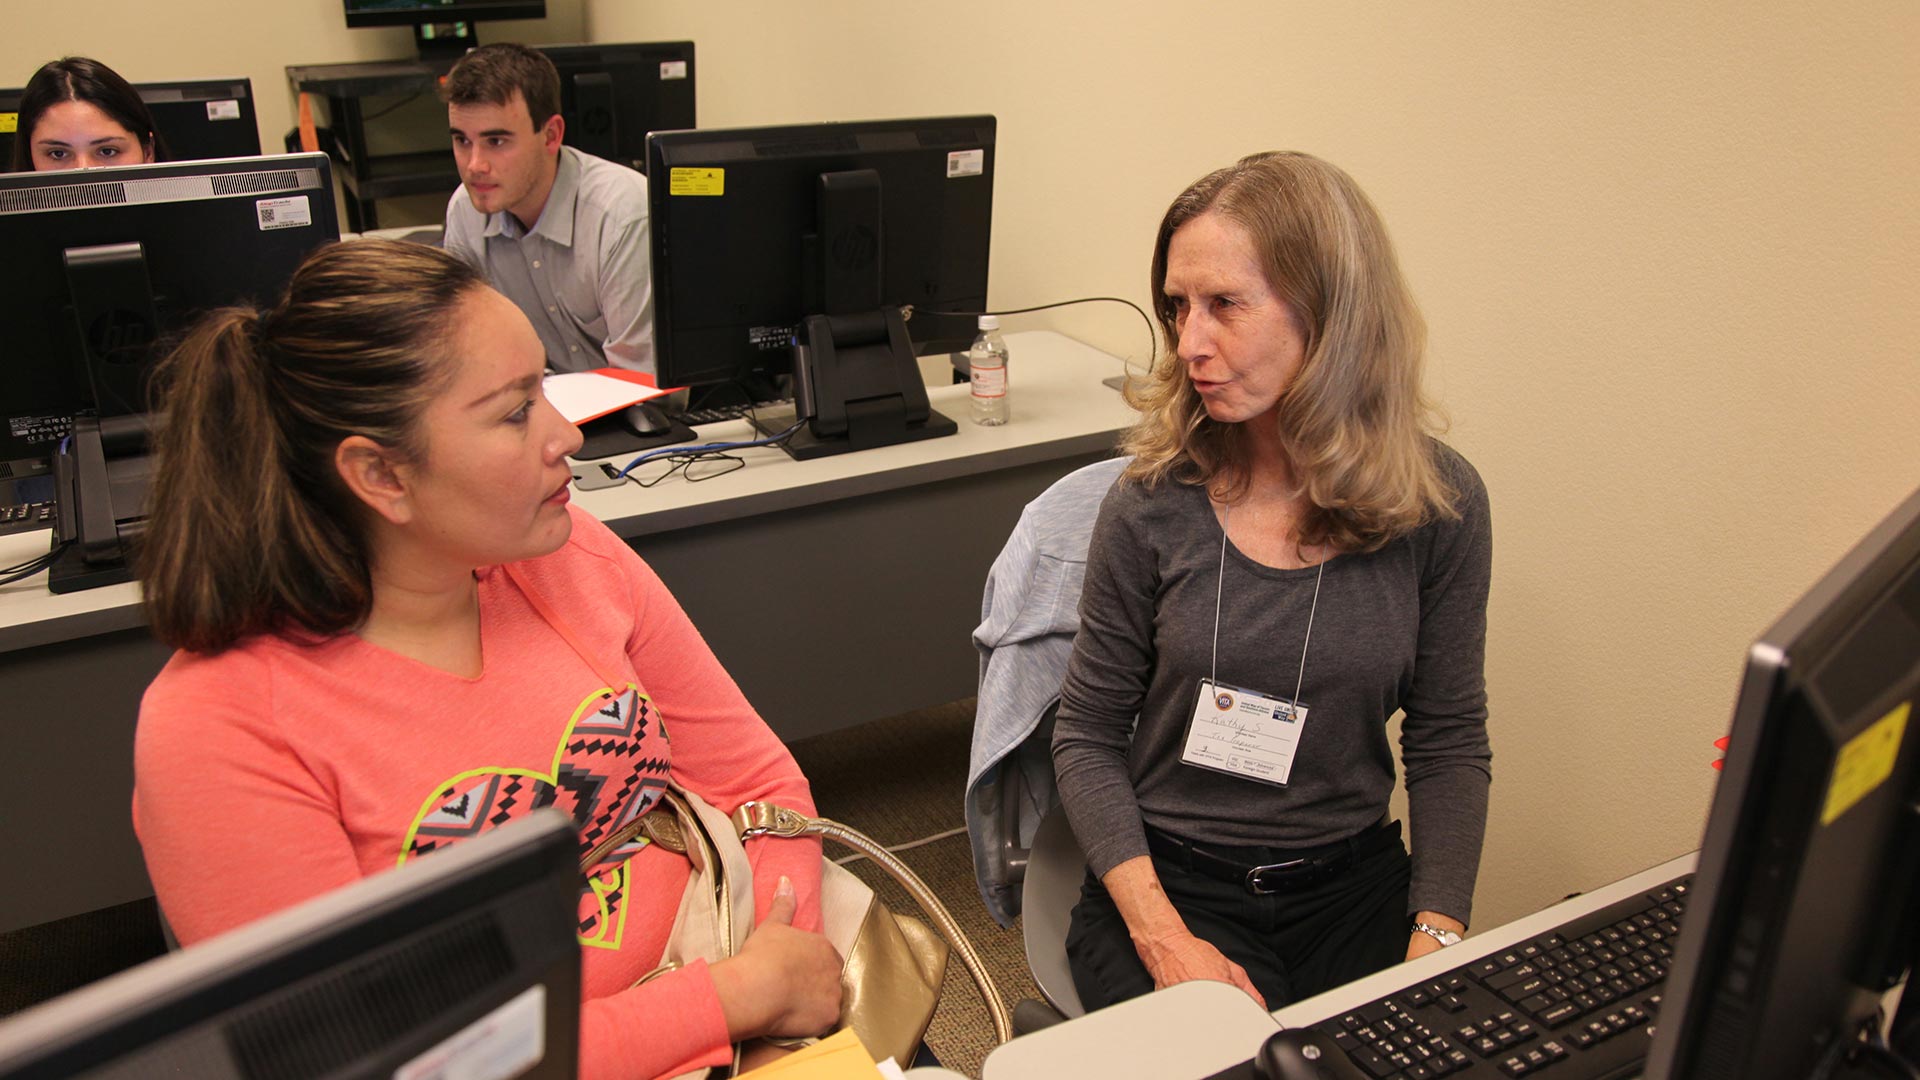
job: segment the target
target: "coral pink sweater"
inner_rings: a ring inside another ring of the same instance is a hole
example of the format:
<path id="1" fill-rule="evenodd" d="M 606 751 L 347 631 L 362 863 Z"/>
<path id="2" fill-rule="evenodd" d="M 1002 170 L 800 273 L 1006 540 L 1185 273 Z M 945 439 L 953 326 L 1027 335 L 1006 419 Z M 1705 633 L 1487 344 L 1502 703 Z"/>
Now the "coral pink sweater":
<path id="1" fill-rule="evenodd" d="M 546 622 L 501 567 L 478 573 L 483 673 L 460 678 L 344 634 L 315 644 L 268 636 L 249 640 L 215 656 L 177 653 L 144 695 L 136 739 L 135 823 L 161 906 L 181 942 L 195 942 L 552 804 L 569 812 L 581 828 L 581 852 L 655 802 L 669 777 L 726 812 L 751 799 L 768 799 L 812 813 L 810 789 L 787 750 L 760 719 L 656 575 L 600 522 L 575 509 L 572 536 L 558 552 L 516 566 L 594 657 L 591 666 Z M 670 1075 L 729 1060 L 728 1032 L 708 969 L 698 963 L 633 989 L 632 982 L 658 965 L 688 872 L 684 858 L 641 843 L 613 853 L 581 893 L 579 936 L 583 954 L 582 1077 L 600 1078 Z M 796 925 L 817 930 L 821 854 L 818 840 L 752 840 L 757 913 L 764 915 L 780 876 L 791 877 L 800 899 Z"/>

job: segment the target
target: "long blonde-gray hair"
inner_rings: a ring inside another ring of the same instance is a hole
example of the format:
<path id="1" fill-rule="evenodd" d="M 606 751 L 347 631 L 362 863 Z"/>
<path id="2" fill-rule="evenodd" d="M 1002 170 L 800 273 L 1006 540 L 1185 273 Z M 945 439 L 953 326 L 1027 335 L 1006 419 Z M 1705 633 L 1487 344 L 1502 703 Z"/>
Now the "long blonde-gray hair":
<path id="1" fill-rule="evenodd" d="M 1244 425 L 1212 421 L 1177 357 L 1178 328 L 1164 289 L 1171 238 L 1182 226 L 1205 213 L 1219 214 L 1249 233 L 1269 284 L 1292 312 L 1306 343 L 1304 363 L 1280 397 L 1278 428 L 1290 468 L 1311 506 L 1296 528 L 1302 547 L 1326 544 L 1343 551 L 1370 551 L 1440 515 L 1454 517 L 1453 492 L 1437 469 L 1428 437 L 1445 424 L 1420 387 L 1426 328 L 1400 272 L 1386 229 L 1366 196 L 1343 170 L 1305 153 L 1270 152 L 1252 155 L 1196 181 L 1173 201 L 1159 226 L 1150 281 L 1159 321 L 1172 357 L 1128 393 L 1142 417 L 1123 439 L 1123 450 L 1135 456 L 1128 477 L 1151 486 L 1168 480 L 1206 486 L 1213 497 L 1230 502 L 1244 492 L 1249 479 Z"/>

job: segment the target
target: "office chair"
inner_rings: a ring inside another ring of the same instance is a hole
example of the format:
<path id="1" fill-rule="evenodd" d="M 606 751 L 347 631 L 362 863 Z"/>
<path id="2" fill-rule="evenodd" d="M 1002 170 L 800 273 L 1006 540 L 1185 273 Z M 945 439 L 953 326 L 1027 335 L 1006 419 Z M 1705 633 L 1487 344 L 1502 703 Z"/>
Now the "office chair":
<path id="1" fill-rule="evenodd" d="M 1067 968 L 1064 940 L 1085 871 L 1085 859 L 1057 801 L 1050 750 L 1054 713 L 1078 624 L 1078 601 L 1092 527 L 1101 502 L 1129 459 L 1108 459 L 1074 471 L 1029 503 L 990 573 L 983 596 L 982 623 L 972 634 L 982 662 L 975 728 L 964 806 L 981 897 L 989 913 L 1004 927 L 1021 917 L 1027 962 L 1047 1002 L 1021 1001 L 1013 1011 L 1014 1032 L 1021 1035 L 1085 1012 Z"/>
<path id="2" fill-rule="evenodd" d="M 1050 750 L 1053 714 L 1078 627 L 1078 602 L 1092 527 L 1102 500 L 1129 459 L 1105 460 L 1071 472 L 1029 503 L 990 572 L 983 594 L 982 621 L 972 635 L 981 663 L 975 727 L 964 806 L 982 901 L 998 923 L 1010 928 L 1021 911 L 1021 887 L 1032 837 L 1046 811 L 1057 801 Z"/>
<path id="3" fill-rule="evenodd" d="M 1023 944 L 1031 973 L 1058 1019 L 1071 1019 L 1086 1013 L 1069 971 L 1065 943 L 1071 910 L 1078 901 L 1086 869 L 1084 856 L 1062 807 L 1056 804 L 1042 819 L 1029 850 L 1022 885 L 1022 910 Z M 1042 1027 L 1049 1018 L 1034 1011 L 1035 1002 L 1022 1002 L 1030 1022 Z M 1022 1032 L 1022 1008 L 1015 1008 L 1015 1031 Z"/>

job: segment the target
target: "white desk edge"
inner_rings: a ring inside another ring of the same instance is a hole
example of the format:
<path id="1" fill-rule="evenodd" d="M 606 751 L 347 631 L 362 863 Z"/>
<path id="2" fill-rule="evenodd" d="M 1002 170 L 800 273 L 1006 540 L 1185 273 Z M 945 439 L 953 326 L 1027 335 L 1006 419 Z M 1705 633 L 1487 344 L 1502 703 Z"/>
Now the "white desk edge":
<path id="1" fill-rule="evenodd" d="M 1249 1059 L 1272 1031 L 1312 1025 L 1530 939 L 1611 904 L 1659 886 L 1694 869 L 1698 852 L 1681 856 L 1473 936 L 1459 944 L 1266 1014 L 1249 996 L 1226 983 L 1187 982 L 1019 1038 L 992 1051 L 985 1060 L 982 1080 L 1025 1080 L 1067 1075 L 1164 1080 L 1198 1080 Z"/>
<path id="2" fill-rule="evenodd" d="M 1105 1080 L 1168 1080 L 1204 1077 L 1249 1059 L 1279 1026 L 1249 995 L 1227 983 L 1199 981 L 1179 984 L 1012 1040 L 990 1052 L 983 1065 L 982 1080 L 1019 1080 L 1075 1076 L 1097 1076 Z"/>

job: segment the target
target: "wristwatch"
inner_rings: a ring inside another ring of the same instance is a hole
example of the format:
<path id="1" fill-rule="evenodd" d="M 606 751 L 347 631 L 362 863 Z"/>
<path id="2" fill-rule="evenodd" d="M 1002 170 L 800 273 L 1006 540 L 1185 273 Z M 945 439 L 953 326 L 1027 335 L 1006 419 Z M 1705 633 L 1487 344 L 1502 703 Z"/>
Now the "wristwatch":
<path id="1" fill-rule="evenodd" d="M 1412 931 L 1426 934 L 1431 937 L 1444 947 L 1459 944 L 1462 940 L 1462 936 L 1454 931 L 1434 926 L 1424 922 L 1415 922 L 1412 926 Z"/>

